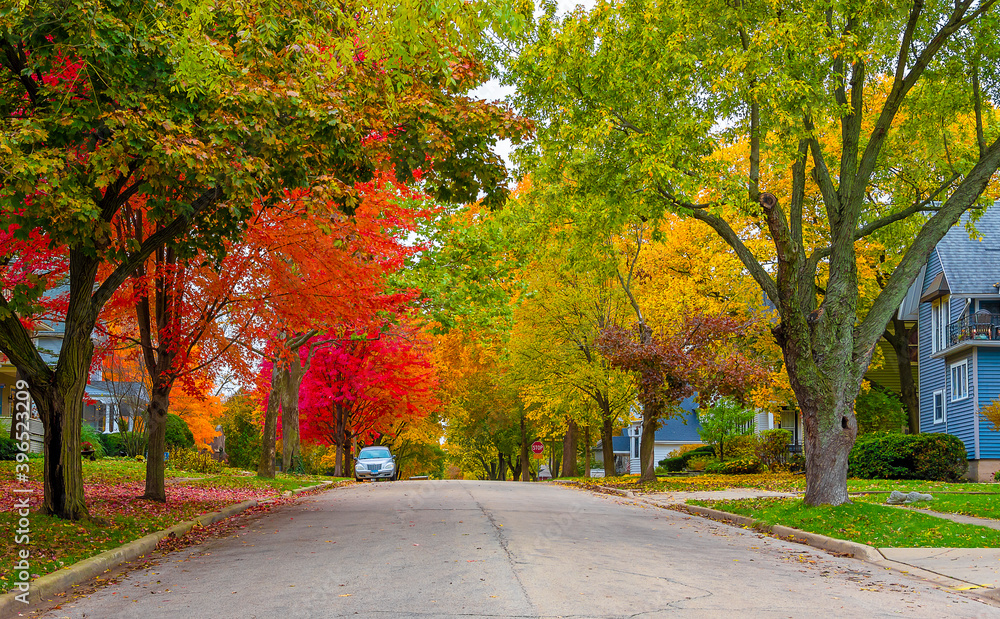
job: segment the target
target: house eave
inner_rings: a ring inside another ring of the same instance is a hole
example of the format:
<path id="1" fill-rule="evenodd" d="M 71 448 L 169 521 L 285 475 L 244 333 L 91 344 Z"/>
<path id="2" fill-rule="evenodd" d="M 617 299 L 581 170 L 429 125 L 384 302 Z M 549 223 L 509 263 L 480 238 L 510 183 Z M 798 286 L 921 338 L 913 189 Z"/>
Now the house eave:
<path id="1" fill-rule="evenodd" d="M 977 347 L 986 348 L 1000 348 L 1000 341 L 996 340 L 976 340 L 970 339 L 959 342 L 959 343 L 930 355 L 930 359 L 943 359 L 972 349 Z"/>

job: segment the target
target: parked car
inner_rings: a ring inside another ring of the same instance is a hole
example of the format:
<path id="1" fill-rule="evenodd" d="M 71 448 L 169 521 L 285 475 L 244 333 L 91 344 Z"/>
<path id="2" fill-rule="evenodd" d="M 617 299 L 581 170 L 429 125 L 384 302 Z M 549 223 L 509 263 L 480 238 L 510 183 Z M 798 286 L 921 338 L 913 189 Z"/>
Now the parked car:
<path id="1" fill-rule="evenodd" d="M 359 452 L 356 460 L 354 476 L 356 481 L 385 479 L 392 480 L 398 479 L 398 472 L 394 457 L 387 447 L 380 446 L 364 447 Z"/>

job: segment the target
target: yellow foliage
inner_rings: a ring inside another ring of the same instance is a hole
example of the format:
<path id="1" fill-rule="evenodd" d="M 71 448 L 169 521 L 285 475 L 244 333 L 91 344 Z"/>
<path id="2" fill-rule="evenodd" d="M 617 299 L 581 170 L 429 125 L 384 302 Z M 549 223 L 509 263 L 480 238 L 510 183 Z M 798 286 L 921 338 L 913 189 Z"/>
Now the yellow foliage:
<path id="1" fill-rule="evenodd" d="M 689 444 L 687 445 L 682 445 L 677 448 L 669 453 L 669 457 L 677 457 L 698 448 L 704 446 L 701 444 Z"/>

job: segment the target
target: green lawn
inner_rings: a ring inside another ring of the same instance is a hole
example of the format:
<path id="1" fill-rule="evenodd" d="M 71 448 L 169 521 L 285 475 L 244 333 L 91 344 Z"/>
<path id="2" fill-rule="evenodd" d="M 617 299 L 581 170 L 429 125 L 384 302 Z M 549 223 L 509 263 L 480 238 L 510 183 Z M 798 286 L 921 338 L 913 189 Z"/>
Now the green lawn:
<path id="1" fill-rule="evenodd" d="M 942 493 L 934 494 L 931 490 L 930 493 L 935 498 L 931 501 L 914 503 L 912 507 L 944 513 L 949 513 L 1000 520 L 1000 497 L 995 491 L 987 494 L 974 494 L 970 493 L 954 494 Z M 888 492 L 855 496 L 851 497 L 853 501 L 874 504 L 883 504 L 888 496 Z"/>
<path id="2" fill-rule="evenodd" d="M 260 501 L 280 496 L 284 491 L 314 485 L 324 480 L 337 481 L 339 478 L 280 474 L 273 480 L 257 478 L 253 473 L 226 468 L 220 473 L 207 474 L 167 468 L 167 503 L 159 503 L 137 499 L 144 491 L 145 464 L 132 459 L 122 458 L 106 458 L 95 462 L 83 461 L 83 469 L 88 509 L 95 520 L 88 522 L 68 522 L 32 511 L 29 517 L 31 541 L 29 545 L 33 578 L 39 576 L 202 514 L 213 512 L 233 504 L 252 499 Z M 0 462 L 0 539 L 13 541 L 18 517 L 13 509 L 16 498 L 12 488 L 31 488 L 31 506 L 35 511 L 42 500 L 42 473 L 44 462 L 41 458 L 31 458 L 28 483 L 15 482 L 14 462 Z M 12 579 L 12 567 L 19 547 L 12 543 L 0 544 L 0 592 L 8 591 Z"/>
<path id="3" fill-rule="evenodd" d="M 778 524 L 835 538 L 853 541 L 879 547 L 941 547 L 974 548 L 1000 547 L 1000 531 L 986 527 L 965 525 L 917 512 L 866 502 L 858 502 L 835 507 L 827 506 L 808 507 L 799 499 L 753 499 L 730 501 L 688 501 L 689 504 L 704 506 L 735 514 L 747 516 L 768 525 Z"/>

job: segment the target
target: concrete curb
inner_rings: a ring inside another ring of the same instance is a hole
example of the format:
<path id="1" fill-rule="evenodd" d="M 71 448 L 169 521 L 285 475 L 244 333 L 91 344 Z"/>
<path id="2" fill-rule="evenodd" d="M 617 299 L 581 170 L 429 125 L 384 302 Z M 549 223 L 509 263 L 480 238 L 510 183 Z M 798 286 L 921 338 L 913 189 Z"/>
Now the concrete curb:
<path id="1" fill-rule="evenodd" d="M 28 594 L 28 605 L 15 599 L 21 592 L 16 590 L 0 596 L 0 617 L 16 617 L 18 612 L 27 610 L 39 602 L 119 566 L 151 553 L 162 539 L 172 536 L 180 537 L 188 533 L 196 526 L 204 527 L 271 500 L 248 500 L 222 509 L 216 512 L 201 515 L 191 520 L 177 524 L 167 529 L 153 533 L 123 545 L 78 562 L 66 568 L 42 576 L 32 582 Z M 291 495 L 331 485 L 335 482 L 325 481 L 312 486 L 286 491 Z"/>
<path id="2" fill-rule="evenodd" d="M 647 501 L 665 508 L 672 508 L 706 517 L 715 520 L 725 521 L 774 535 L 780 538 L 802 543 L 825 550 L 848 555 L 854 558 L 874 562 L 885 561 L 885 557 L 874 547 L 852 541 L 842 540 L 804 531 L 781 525 L 768 525 L 748 517 L 694 505 L 680 504 L 673 506 L 653 501 Z"/>
<path id="3" fill-rule="evenodd" d="M 837 539 L 780 525 L 768 525 L 749 517 L 694 505 L 664 503 L 636 495 L 632 492 L 615 488 L 599 486 L 601 492 L 628 497 L 640 502 L 666 509 L 673 509 L 719 521 L 727 522 L 739 526 L 750 528 L 785 539 L 802 543 L 818 548 L 850 556 L 854 558 L 872 562 L 886 561 L 885 557 L 874 547 L 851 541 Z"/>

